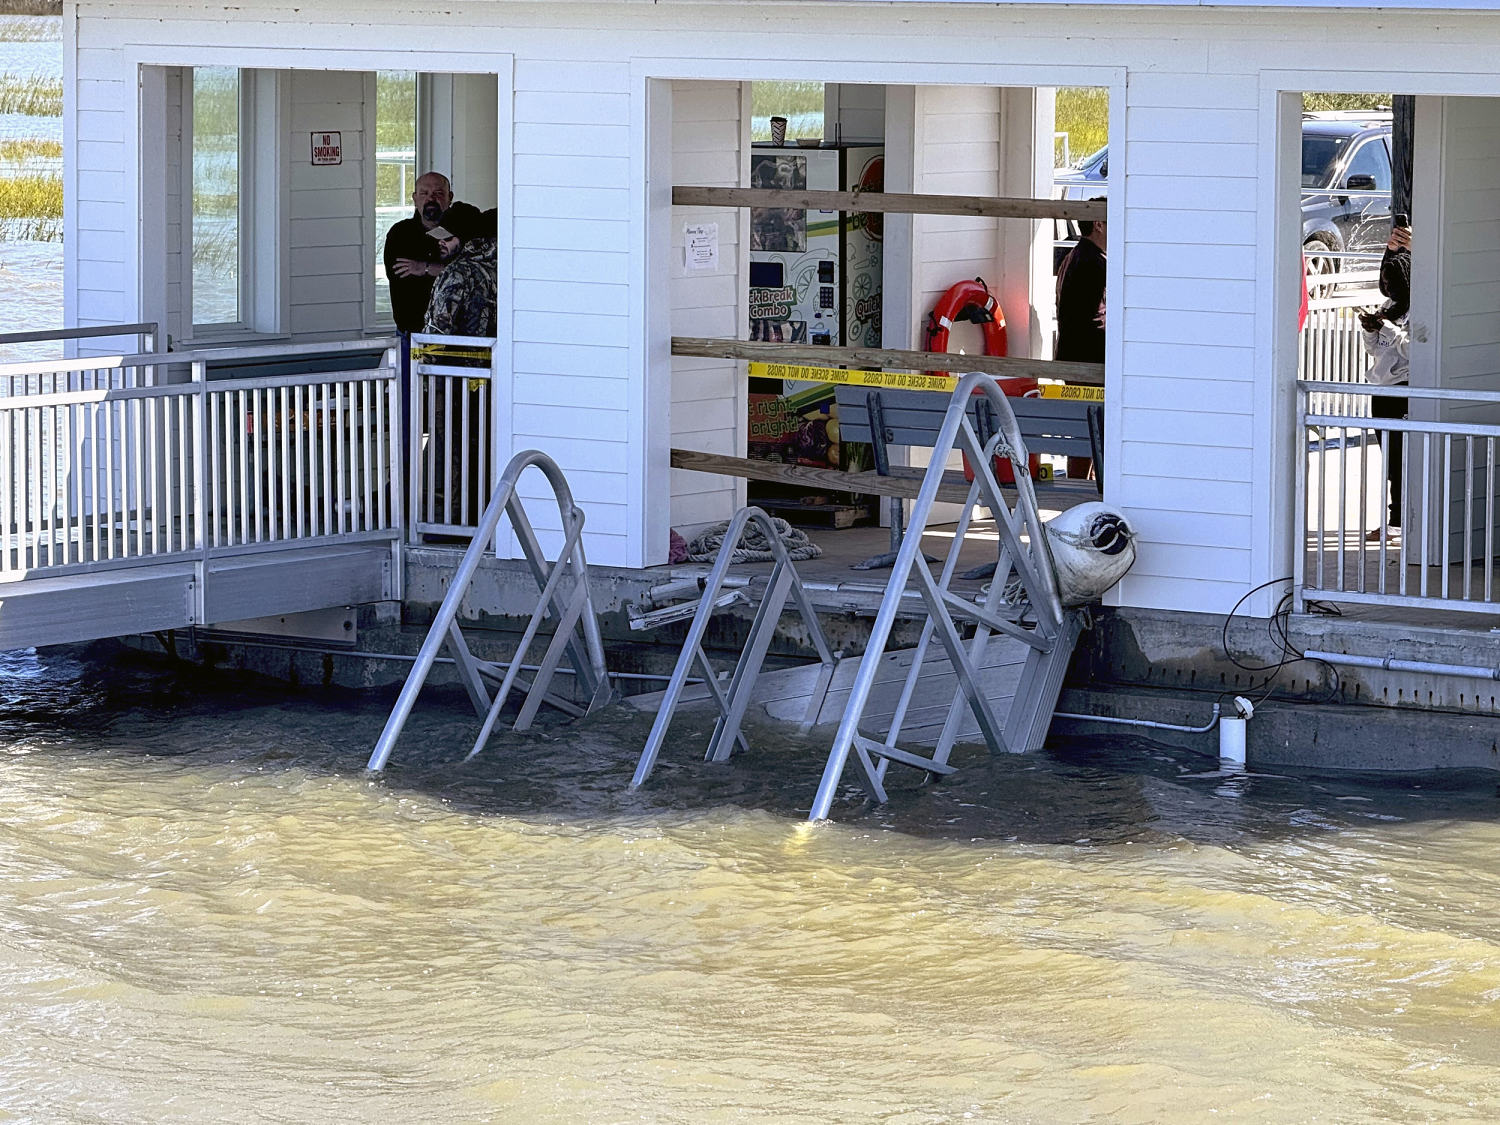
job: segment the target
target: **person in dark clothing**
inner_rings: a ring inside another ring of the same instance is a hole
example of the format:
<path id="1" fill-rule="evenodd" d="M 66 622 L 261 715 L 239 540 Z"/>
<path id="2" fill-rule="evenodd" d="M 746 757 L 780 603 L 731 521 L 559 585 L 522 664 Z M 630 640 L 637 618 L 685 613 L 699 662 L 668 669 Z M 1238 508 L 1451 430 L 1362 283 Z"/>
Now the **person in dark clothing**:
<path id="1" fill-rule="evenodd" d="M 429 239 L 441 244 L 445 265 L 434 286 L 424 325 L 425 333 L 444 336 L 494 337 L 497 319 L 497 268 L 494 220 L 467 203 L 454 203 L 442 214 L 440 223 L 428 232 Z M 440 501 L 440 521 L 475 526 L 487 500 L 486 472 L 481 471 L 489 433 L 487 379 L 439 378 L 436 399 L 437 420 L 433 435 L 435 464 L 449 466 L 447 501 Z M 467 411 L 467 458 L 449 444 L 444 426 L 461 424 Z M 449 366 L 490 367 L 488 359 L 457 355 L 444 363 Z M 452 395 L 452 415 L 450 420 L 447 403 Z"/>
<path id="2" fill-rule="evenodd" d="M 1407 325 L 1410 301 L 1410 227 L 1394 225 L 1380 265 L 1379 288 L 1386 301 L 1379 309 L 1359 314 L 1364 344 L 1375 361 L 1365 376 L 1374 385 L 1394 386 L 1407 384 L 1409 376 L 1409 339 Z M 1377 528 L 1367 534 L 1367 540 L 1378 541 L 1387 533 L 1400 530 L 1403 516 L 1402 472 L 1405 437 L 1403 433 L 1389 432 L 1385 450 L 1385 472 L 1388 489 L 1388 516 L 1385 529 Z M 1377 419 L 1405 419 L 1409 403 L 1406 397 L 1371 395 L 1371 414 Z"/>
<path id="3" fill-rule="evenodd" d="M 417 179 L 412 198 L 415 209 L 413 215 L 395 224 L 387 234 L 383 255 L 394 319 L 398 330 L 408 334 L 422 331 L 432 290 L 443 265 L 438 244 L 426 236 L 429 231 L 437 226 L 442 215 L 453 202 L 448 179 L 438 172 L 427 172 Z"/>
<path id="4" fill-rule="evenodd" d="M 393 316 L 402 339 L 400 350 L 400 409 L 402 458 L 407 458 L 410 448 L 410 334 L 422 331 L 432 289 L 443 266 L 439 244 L 426 236 L 452 202 L 449 180 L 439 172 L 427 172 L 417 178 L 412 195 L 414 214 L 392 226 L 384 242 L 383 258 Z"/>
<path id="5" fill-rule="evenodd" d="M 1059 266 L 1056 289 L 1057 311 L 1057 338 L 1054 359 L 1064 361 L 1103 363 L 1105 346 L 1106 223 L 1086 220 L 1079 223 L 1081 238 Z"/>
<path id="6" fill-rule="evenodd" d="M 1103 364 L 1105 352 L 1106 224 L 1102 221 L 1081 220 L 1079 224 L 1081 238 L 1060 264 L 1056 282 L 1057 333 L 1054 360 Z M 1086 478 L 1092 471 L 1091 458 L 1068 457 L 1068 477 Z"/>

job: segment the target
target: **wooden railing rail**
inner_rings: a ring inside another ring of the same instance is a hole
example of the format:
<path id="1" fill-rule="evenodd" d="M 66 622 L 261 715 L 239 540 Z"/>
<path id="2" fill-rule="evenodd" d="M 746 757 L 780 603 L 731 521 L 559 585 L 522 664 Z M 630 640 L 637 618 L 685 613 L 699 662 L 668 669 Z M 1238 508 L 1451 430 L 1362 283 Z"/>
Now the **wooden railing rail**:
<path id="1" fill-rule="evenodd" d="M 810 210 L 955 215 L 992 218 L 1106 220 L 1106 201 L 890 193 L 878 192 L 796 190 L 675 185 L 671 202 L 678 205 L 732 207 L 779 208 Z"/>
<path id="2" fill-rule="evenodd" d="M 672 448 L 670 452 L 670 465 L 675 468 L 831 491 L 914 499 L 922 487 L 925 470 L 893 468 L 892 475 L 883 476 L 873 471 L 854 472 L 789 464 Z M 939 487 L 938 500 L 962 504 L 967 499 L 969 487 L 960 474 L 954 471 L 952 481 L 945 480 Z"/>

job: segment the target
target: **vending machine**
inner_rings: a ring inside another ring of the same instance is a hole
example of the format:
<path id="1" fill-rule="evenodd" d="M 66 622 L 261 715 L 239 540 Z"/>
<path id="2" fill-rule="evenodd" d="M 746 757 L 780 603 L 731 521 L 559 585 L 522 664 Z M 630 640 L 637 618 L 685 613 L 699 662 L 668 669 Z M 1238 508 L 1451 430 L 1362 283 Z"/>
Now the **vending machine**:
<path id="1" fill-rule="evenodd" d="M 882 214 L 874 213 L 805 210 L 794 208 L 751 208 L 750 215 L 749 300 L 750 340 L 773 343 L 881 347 Z M 752 379 L 750 390 L 750 456 L 827 467 L 839 467 L 840 459 L 832 384 L 801 380 Z M 783 190 L 878 191 L 883 190 L 883 147 L 874 145 L 777 146 L 756 144 L 751 153 L 750 186 Z"/>
<path id="2" fill-rule="evenodd" d="M 750 214 L 750 324 L 752 340 L 856 346 L 880 346 L 881 215 L 855 212 L 809 211 L 792 208 L 752 208 Z M 878 146 L 830 145 L 815 148 L 755 145 L 752 150 L 750 186 L 785 190 L 880 191 L 883 185 L 883 149 Z"/>

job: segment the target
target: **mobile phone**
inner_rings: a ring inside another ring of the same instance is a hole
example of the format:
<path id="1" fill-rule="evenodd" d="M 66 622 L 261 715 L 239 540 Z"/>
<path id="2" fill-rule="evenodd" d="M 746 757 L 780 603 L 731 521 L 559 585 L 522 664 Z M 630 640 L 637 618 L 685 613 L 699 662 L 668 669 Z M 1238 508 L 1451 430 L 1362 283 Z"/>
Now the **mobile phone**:
<path id="1" fill-rule="evenodd" d="M 1408 214 L 1398 212 L 1393 215 L 1393 227 L 1402 228 L 1408 228 L 1410 225 L 1410 219 Z"/>

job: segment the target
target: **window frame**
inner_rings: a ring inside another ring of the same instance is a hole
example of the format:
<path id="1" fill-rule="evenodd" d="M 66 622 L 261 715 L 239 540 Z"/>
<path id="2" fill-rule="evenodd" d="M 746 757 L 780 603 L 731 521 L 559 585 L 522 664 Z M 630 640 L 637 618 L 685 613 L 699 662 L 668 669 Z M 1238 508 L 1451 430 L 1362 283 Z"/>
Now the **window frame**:
<path id="1" fill-rule="evenodd" d="M 202 322 L 195 320 L 193 245 L 194 123 L 195 67 L 185 67 L 182 96 L 181 225 L 183 234 L 182 315 L 189 343 L 243 342 L 255 338 L 283 338 L 288 315 L 285 305 L 285 189 L 281 175 L 285 86 L 279 71 L 239 68 L 237 219 L 239 251 L 237 304 L 238 318 L 232 321 Z"/>

